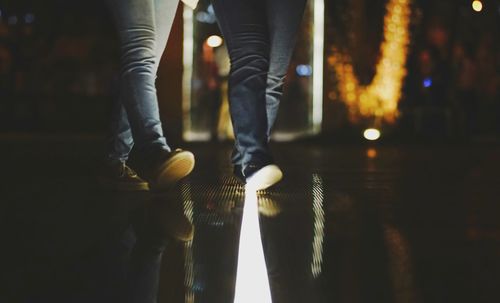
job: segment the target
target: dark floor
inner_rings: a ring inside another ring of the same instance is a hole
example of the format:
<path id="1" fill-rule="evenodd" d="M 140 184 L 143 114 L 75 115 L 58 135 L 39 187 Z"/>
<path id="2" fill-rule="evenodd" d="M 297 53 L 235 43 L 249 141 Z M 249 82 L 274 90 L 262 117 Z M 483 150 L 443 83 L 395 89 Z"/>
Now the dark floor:
<path id="1" fill-rule="evenodd" d="M 276 158 L 287 176 L 279 186 L 259 195 L 261 233 L 274 302 L 500 302 L 500 146 L 383 146 L 370 150 L 365 146 L 345 146 L 293 143 L 274 146 Z M 102 143 L 96 138 L 51 136 L 1 136 L 0 141 L 1 180 L 0 211 L 1 237 L 0 302 L 126 302 L 135 296 L 144 296 L 139 302 L 146 302 L 155 283 L 149 278 L 160 265 L 158 257 L 164 248 L 159 285 L 159 302 L 233 303 L 240 227 L 245 196 L 243 187 L 231 176 L 228 161 L 230 147 L 226 145 L 191 145 L 197 157 L 197 167 L 192 175 L 169 193 L 157 194 L 145 193 L 123 194 L 100 189 L 95 180 Z M 194 240 L 185 243 L 172 239 L 189 233 L 191 221 L 195 227 Z M 150 243 L 149 251 L 137 249 L 144 243 Z M 130 281 L 130 271 L 140 278 Z"/>

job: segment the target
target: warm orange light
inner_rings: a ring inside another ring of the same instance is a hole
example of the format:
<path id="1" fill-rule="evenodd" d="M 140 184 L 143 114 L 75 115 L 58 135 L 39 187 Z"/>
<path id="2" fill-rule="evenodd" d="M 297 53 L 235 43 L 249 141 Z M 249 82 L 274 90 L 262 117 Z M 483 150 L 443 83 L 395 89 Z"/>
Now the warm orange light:
<path id="1" fill-rule="evenodd" d="M 335 48 L 333 50 L 334 54 L 327 60 L 334 69 L 339 83 L 339 94 L 348 107 L 351 120 L 355 121 L 360 117 L 374 117 L 381 118 L 388 122 L 393 122 L 398 114 L 398 104 L 406 71 L 405 67 L 410 37 L 409 27 L 411 10 L 410 0 L 389 0 L 386 7 L 387 12 L 384 19 L 384 37 L 380 49 L 381 54 L 380 59 L 376 66 L 376 73 L 371 83 L 367 86 L 362 86 L 355 74 L 351 57 Z"/>
<path id="2" fill-rule="evenodd" d="M 472 6 L 473 10 L 477 12 L 481 12 L 483 8 L 483 5 L 481 1 L 477 0 L 476 0 L 472 2 Z"/>
<path id="3" fill-rule="evenodd" d="M 377 153 L 376 149 L 372 148 L 369 148 L 367 151 L 367 157 L 371 159 L 373 159 L 377 157 Z"/>

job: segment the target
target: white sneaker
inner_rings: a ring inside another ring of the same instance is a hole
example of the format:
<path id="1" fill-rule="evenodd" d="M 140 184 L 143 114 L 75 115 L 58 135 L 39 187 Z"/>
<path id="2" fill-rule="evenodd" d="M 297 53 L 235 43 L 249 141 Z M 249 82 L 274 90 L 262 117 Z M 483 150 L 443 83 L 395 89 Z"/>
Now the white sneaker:
<path id="1" fill-rule="evenodd" d="M 246 178 L 246 187 L 250 189 L 258 191 L 259 190 L 263 190 L 268 188 L 274 185 L 280 181 L 283 177 L 283 173 L 277 165 L 272 164 L 263 167 L 258 170 L 253 174 L 250 177 Z"/>

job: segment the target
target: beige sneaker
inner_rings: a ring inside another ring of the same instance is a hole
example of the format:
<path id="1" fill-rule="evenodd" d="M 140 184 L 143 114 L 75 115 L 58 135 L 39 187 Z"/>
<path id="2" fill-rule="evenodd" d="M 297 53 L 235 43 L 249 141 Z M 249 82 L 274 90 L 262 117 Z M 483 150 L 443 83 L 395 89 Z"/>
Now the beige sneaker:
<path id="1" fill-rule="evenodd" d="M 263 190 L 268 188 L 274 185 L 279 182 L 283 178 L 283 174 L 279 167 L 275 164 L 271 164 L 261 168 L 257 170 L 250 176 L 246 180 L 246 187 L 250 189 L 258 191 L 259 190 Z"/>
<path id="2" fill-rule="evenodd" d="M 117 162 L 115 163 L 110 163 L 106 164 L 102 171 L 100 176 L 98 176 L 98 180 L 101 186 L 108 189 L 122 191 L 149 191 L 149 186 L 147 182 L 139 177 L 136 172 L 124 163 L 122 162 Z"/>
<path id="3" fill-rule="evenodd" d="M 159 156 L 159 160 L 155 161 L 155 162 L 146 173 L 144 177 L 148 180 L 150 188 L 153 190 L 164 190 L 169 188 L 183 178 L 190 174 L 194 168 L 195 162 L 194 156 L 191 152 L 178 149 L 174 150 L 176 151 L 170 152 L 165 151 Z"/>

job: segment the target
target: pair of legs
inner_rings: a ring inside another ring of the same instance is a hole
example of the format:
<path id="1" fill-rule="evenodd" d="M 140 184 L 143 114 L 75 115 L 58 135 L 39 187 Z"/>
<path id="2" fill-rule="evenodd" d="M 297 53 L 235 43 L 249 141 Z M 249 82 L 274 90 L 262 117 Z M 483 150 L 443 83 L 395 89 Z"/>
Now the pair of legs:
<path id="1" fill-rule="evenodd" d="M 283 91 L 284 80 L 289 65 L 296 39 L 297 34 L 304 12 L 306 0 L 212 0 L 221 30 L 225 38 L 231 62 L 231 69 L 229 77 L 229 89 L 230 111 L 236 139 L 232 162 L 237 168 L 241 167 L 241 172 L 246 178 L 260 168 L 273 163 L 268 144 L 271 131 L 277 116 L 280 101 Z"/>
<path id="2" fill-rule="evenodd" d="M 160 118 L 155 82 L 159 63 L 165 48 L 178 5 L 180 0 L 107 0 L 119 34 L 121 55 L 119 76 L 116 82 L 115 100 L 112 112 L 111 127 L 108 143 L 107 161 L 110 173 L 104 177 L 102 183 L 116 189 L 147 190 L 148 184 L 140 178 L 125 163 L 133 146 L 137 149 L 143 168 L 141 174 L 149 183 L 149 187 L 154 186 L 161 190 L 190 173 L 194 165 L 194 157 L 190 152 L 178 151 L 172 153 L 163 134 Z"/>

